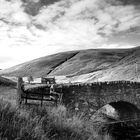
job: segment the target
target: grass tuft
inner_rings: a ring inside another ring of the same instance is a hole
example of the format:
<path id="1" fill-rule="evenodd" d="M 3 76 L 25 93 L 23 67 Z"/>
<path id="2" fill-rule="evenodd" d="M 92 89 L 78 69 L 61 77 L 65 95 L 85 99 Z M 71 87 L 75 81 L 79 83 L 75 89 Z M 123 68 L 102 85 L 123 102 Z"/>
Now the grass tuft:
<path id="1" fill-rule="evenodd" d="M 97 140 L 97 135 L 98 135 L 94 129 L 93 125 L 84 117 L 80 114 L 72 113 L 72 116 L 71 113 L 65 106 L 61 105 L 57 107 L 30 107 L 32 108 L 25 107 L 15 108 L 17 107 L 12 107 L 10 103 L 2 100 L 0 100 L 0 140 Z"/>

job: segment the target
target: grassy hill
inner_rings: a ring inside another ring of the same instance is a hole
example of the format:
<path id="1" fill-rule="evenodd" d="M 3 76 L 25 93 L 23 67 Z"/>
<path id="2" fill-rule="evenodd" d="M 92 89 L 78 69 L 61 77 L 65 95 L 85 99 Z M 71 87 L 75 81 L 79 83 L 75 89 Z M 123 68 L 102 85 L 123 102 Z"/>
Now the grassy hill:
<path id="1" fill-rule="evenodd" d="M 5 78 L 0 76 L 0 86 L 8 86 L 15 87 L 16 86 L 16 82 L 12 80 Z"/>
<path id="2" fill-rule="evenodd" d="M 49 75 L 50 76 L 58 76 L 58 78 L 65 80 L 63 81 L 80 82 L 90 82 L 97 81 L 124 80 L 137 80 L 136 71 L 136 61 L 138 67 L 140 63 L 140 47 L 135 47 L 137 48 L 129 49 L 96 49 L 84 50 L 65 52 L 52 55 L 36 59 L 7 69 L 3 70 L 0 71 L 0 75 L 13 76 L 26 76 L 31 75 L 35 77 L 40 77 Z M 139 74 L 139 70 L 137 67 L 137 71 Z"/>
<path id="3" fill-rule="evenodd" d="M 0 76 L 0 102 L 3 101 L 7 101 L 13 104 L 14 106 L 16 103 L 16 93 L 17 95 L 16 86 L 16 81 L 14 81 L 10 79 L 3 77 Z"/>

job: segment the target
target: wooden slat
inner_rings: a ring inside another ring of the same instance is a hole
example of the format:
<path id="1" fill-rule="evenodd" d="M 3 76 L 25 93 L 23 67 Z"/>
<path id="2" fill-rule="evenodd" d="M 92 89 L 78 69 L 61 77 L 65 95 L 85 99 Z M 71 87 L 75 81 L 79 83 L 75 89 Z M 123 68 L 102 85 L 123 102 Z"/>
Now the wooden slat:
<path id="1" fill-rule="evenodd" d="M 50 88 L 50 86 L 46 84 L 35 84 L 33 85 L 29 84 L 31 85 L 28 84 L 26 85 L 24 85 L 24 89 L 25 91 L 28 90 L 36 89 L 41 88 Z"/>
<path id="2" fill-rule="evenodd" d="M 49 93 L 45 94 L 45 93 L 42 94 L 38 93 L 40 94 L 34 93 L 24 93 L 28 95 L 27 96 L 31 95 L 34 96 L 48 96 L 53 95 Z"/>
<path id="3" fill-rule="evenodd" d="M 41 101 L 41 99 L 33 98 L 34 97 L 29 97 L 26 99 L 32 100 L 36 100 Z M 56 101 L 51 98 L 45 99 L 44 97 L 43 101 Z"/>

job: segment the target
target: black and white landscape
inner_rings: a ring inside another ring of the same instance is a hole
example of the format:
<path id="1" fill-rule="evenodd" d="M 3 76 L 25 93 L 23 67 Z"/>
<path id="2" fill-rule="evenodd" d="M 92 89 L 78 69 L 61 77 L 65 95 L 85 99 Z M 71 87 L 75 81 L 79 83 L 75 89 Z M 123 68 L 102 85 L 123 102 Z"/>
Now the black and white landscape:
<path id="1" fill-rule="evenodd" d="M 0 0 L 0 139 L 5 140 L 84 140 L 136 140 L 140 139 L 140 76 L 140 0 Z"/>

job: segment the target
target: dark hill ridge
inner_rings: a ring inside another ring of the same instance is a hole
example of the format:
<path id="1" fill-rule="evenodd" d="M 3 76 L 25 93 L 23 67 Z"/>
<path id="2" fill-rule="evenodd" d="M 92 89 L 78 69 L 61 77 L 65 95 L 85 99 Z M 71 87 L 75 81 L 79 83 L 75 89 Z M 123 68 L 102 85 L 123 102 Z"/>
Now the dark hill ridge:
<path id="1" fill-rule="evenodd" d="M 65 76 L 69 77 L 63 79 L 73 82 L 86 82 L 116 80 L 137 80 L 135 66 L 136 68 L 136 61 L 138 66 L 139 66 L 140 62 L 140 47 L 135 47 L 137 48 L 127 49 L 94 49 L 84 50 L 65 52 L 52 55 L 36 59 L 16 66 L 12 67 L 8 69 L 2 70 L 0 72 L 1 75 L 12 76 L 26 76 L 31 75 L 35 77 L 40 77 L 49 75 L 50 76 L 61 76 Z M 137 69 L 138 74 L 139 73 L 139 69 Z"/>
<path id="2" fill-rule="evenodd" d="M 0 76 L 0 86 L 8 86 L 15 87 L 16 86 L 16 82 L 15 82 L 11 80 Z"/>

